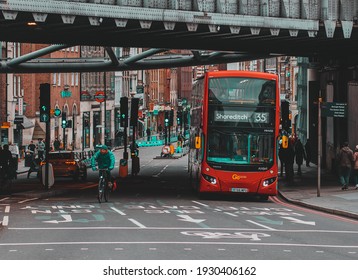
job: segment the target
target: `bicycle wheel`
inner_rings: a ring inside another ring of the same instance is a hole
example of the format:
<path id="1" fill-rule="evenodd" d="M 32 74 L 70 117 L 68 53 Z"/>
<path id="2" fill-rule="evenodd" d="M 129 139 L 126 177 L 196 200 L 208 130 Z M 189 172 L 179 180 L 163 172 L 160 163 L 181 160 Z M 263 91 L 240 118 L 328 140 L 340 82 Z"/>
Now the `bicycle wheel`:
<path id="1" fill-rule="evenodd" d="M 108 181 L 106 180 L 104 191 L 104 198 L 106 202 L 108 202 L 110 193 L 110 189 L 108 185 Z"/>
<path id="2" fill-rule="evenodd" d="M 104 198 L 105 188 L 105 180 L 102 176 L 102 178 L 100 178 L 98 188 L 98 199 L 99 203 L 102 203 L 104 201 L 105 197 Z"/>

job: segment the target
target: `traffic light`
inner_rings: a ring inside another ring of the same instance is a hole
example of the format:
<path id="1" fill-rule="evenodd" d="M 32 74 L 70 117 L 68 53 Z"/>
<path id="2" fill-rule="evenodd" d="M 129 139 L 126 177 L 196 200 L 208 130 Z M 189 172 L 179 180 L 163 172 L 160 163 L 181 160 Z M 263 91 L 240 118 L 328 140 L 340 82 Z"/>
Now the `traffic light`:
<path id="1" fill-rule="evenodd" d="M 66 124 L 66 128 L 72 128 L 72 120 L 68 120 Z"/>
<path id="2" fill-rule="evenodd" d="M 49 122 L 50 120 L 50 109 L 51 105 L 50 98 L 50 84 L 46 83 L 42 84 L 40 84 L 40 122 Z"/>
<path id="3" fill-rule="evenodd" d="M 59 117 L 61 114 L 61 110 L 59 108 L 55 108 L 54 111 L 54 115 L 55 117 Z"/>
<path id="4" fill-rule="evenodd" d="M 177 114 L 177 125 L 181 125 L 182 123 L 182 111 L 178 111 Z"/>
<path id="5" fill-rule="evenodd" d="M 131 101 L 131 112 L 130 125 L 134 127 L 136 127 L 137 126 L 138 118 L 139 99 L 140 98 L 132 98 Z"/>
<path id="6" fill-rule="evenodd" d="M 128 97 L 121 97 L 120 100 L 120 123 L 121 127 L 128 127 Z"/>
<path id="7" fill-rule="evenodd" d="M 169 126 L 173 126 L 174 111 L 172 108 L 171 111 L 169 113 Z"/>
<path id="8" fill-rule="evenodd" d="M 165 111 L 165 117 L 164 121 L 165 127 L 168 127 L 169 125 L 169 111 Z"/>
<path id="9" fill-rule="evenodd" d="M 66 112 L 62 112 L 62 116 L 61 125 L 62 128 L 66 128 L 67 126 L 67 119 Z"/>
<path id="10" fill-rule="evenodd" d="M 288 132 L 291 125 L 290 123 L 289 116 L 289 102 L 287 101 L 281 101 L 281 113 L 282 125 L 282 129 Z"/>

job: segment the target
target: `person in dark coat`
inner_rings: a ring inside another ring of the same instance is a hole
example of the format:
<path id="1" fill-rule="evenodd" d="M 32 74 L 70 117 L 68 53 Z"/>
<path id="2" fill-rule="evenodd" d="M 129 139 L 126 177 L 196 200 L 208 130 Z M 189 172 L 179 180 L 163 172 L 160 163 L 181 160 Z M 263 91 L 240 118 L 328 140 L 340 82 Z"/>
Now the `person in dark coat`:
<path id="1" fill-rule="evenodd" d="M 287 154 L 286 151 L 288 149 L 284 149 L 282 145 L 282 140 L 280 140 L 280 144 L 278 156 L 279 156 L 280 164 L 280 174 L 281 178 L 283 175 L 284 165 L 285 167 L 286 155 Z"/>
<path id="2" fill-rule="evenodd" d="M 347 190 L 348 188 L 351 170 L 352 168 L 352 164 L 354 160 L 353 156 L 353 152 L 349 147 L 349 146 L 348 142 L 345 142 L 340 150 L 337 159 L 338 157 L 340 176 L 340 181 L 342 185 L 342 190 Z"/>
<path id="3" fill-rule="evenodd" d="M 289 141 L 288 147 L 284 150 L 286 150 L 285 165 L 286 179 L 289 184 L 292 184 L 294 179 L 294 171 L 293 167 L 295 158 L 295 152 L 293 147 L 291 143 Z"/>
<path id="4" fill-rule="evenodd" d="M 150 141 L 151 131 L 150 127 L 149 129 L 148 127 L 146 130 L 147 137 L 147 141 Z"/>
<path id="5" fill-rule="evenodd" d="M 60 144 L 61 144 L 58 138 L 57 137 L 54 141 L 53 145 L 55 150 L 55 151 L 59 151 L 60 149 Z"/>
<path id="6" fill-rule="evenodd" d="M 303 159 L 306 159 L 306 156 L 304 148 L 302 142 L 301 143 L 300 139 L 297 139 L 295 144 L 295 148 L 296 164 L 298 165 L 298 169 L 297 173 L 300 177 L 302 174 L 301 170 L 301 166 L 303 163 Z"/>
<path id="7" fill-rule="evenodd" d="M 309 167 L 310 167 L 310 164 L 312 156 L 311 151 L 311 146 L 310 141 L 308 138 L 305 145 L 306 161 L 306 166 Z"/>

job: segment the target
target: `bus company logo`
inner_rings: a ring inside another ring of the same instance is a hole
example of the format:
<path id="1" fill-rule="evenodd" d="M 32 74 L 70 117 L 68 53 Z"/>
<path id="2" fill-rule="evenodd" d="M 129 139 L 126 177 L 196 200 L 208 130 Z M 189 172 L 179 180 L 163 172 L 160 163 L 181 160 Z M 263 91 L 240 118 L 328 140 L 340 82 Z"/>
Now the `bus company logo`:
<path id="1" fill-rule="evenodd" d="M 241 176 L 237 174 L 233 174 L 232 177 L 233 181 L 234 180 L 246 179 L 248 177 L 246 176 Z"/>

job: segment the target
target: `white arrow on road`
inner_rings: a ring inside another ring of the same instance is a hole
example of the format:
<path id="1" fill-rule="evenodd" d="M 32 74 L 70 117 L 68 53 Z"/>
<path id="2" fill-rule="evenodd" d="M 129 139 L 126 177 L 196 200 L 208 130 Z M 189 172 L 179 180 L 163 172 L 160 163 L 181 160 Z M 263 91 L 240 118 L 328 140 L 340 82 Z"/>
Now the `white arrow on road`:
<path id="1" fill-rule="evenodd" d="M 315 222 L 313 221 L 305 221 L 292 217 L 280 217 L 288 220 L 289 220 L 293 223 L 302 224 L 311 225 L 315 226 Z"/>
<path id="2" fill-rule="evenodd" d="M 177 216 L 182 219 L 178 219 L 182 221 L 197 223 L 200 223 L 205 221 L 205 219 L 195 219 L 191 217 L 188 215 L 177 215 Z"/>
<path id="3" fill-rule="evenodd" d="M 56 224 L 61 223 L 72 222 L 72 218 L 71 215 L 60 215 L 65 219 L 63 220 L 57 220 L 43 221 L 46 223 L 52 223 Z"/>

